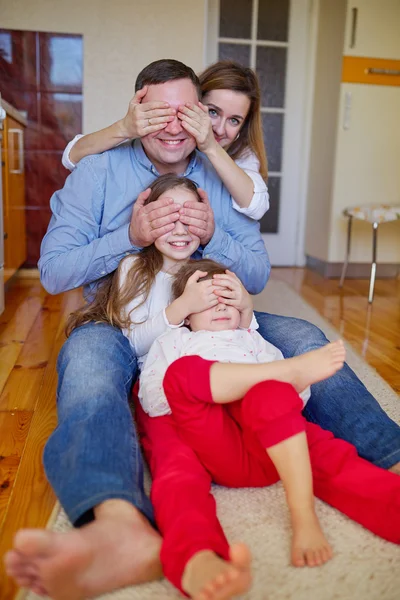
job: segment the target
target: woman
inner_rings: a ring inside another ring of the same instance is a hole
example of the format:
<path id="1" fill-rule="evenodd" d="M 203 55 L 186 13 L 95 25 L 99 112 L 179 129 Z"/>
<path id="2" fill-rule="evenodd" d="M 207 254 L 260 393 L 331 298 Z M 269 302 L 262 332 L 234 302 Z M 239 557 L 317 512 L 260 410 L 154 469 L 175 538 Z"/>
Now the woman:
<path id="1" fill-rule="evenodd" d="M 269 208 L 269 196 L 266 183 L 267 175 L 267 163 L 263 140 L 260 107 L 260 90 L 256 74 L 250 69 L 231 61 L 220 61 L 207 68 L 200 76 L 200 81 L 204 104 L 180 106 L 178 113 L 166 103 L 145 103 L 147 88 L 138 91 L 130 102 L 127 114 L 123 119 L 100 131 L 84 136 L 76 136 L 67 146 L 64 152 L 62 161 L 66 168 L 73 170 L 78 162 L 86 156 L 103 152 L 129 139 L 158 133 L 176 118 L 180 120 L 182 127 L 196 139 L 198 149 L 206 154 L 232 196 L 235 209 L 254 219 L 260 219 Z"/>

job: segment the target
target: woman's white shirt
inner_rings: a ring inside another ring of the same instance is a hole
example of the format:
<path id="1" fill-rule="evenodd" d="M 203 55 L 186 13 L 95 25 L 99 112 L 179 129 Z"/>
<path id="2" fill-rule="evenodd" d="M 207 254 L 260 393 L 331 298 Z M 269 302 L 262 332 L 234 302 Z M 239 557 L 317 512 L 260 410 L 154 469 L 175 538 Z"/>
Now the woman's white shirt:
<path id="1" fill-rule="evenodd" d="M 250 177 L 253 182 L 254 188 L 254 194 L 249 206 L 245 208 L 241 208 L 232 197 L 232 205 L 237 211 L 255 220 L 260 220 L 270 207 L 268 188 L 265 181 L 260 173 L 260 163 L 255 153 L 251 150 L 247 150 L 234 162 Z"/>
<path id="2" fill-rule="evenodd" d="M 269 208 L 269 195 L 267 186 L 259 171 L 260 164 L 254 152 L 247 150 L 234 162 L 250 177 L 253 182 L 254 188 L 254 194 L 248 207 L 241 208 L 232 197 L 232 205 L 235 210 L 255 220 L 260 220 Z M 76 164 L 71 161 L 70 154 L 72 148 L 80 138 L 85 137 L 81 134 L 78 134 L 70 141 L 63 152 L 62 163 L 65 168 L 72 171 L 76 168 Z M 121 144 L 127 141 L 123 140 Z"/>

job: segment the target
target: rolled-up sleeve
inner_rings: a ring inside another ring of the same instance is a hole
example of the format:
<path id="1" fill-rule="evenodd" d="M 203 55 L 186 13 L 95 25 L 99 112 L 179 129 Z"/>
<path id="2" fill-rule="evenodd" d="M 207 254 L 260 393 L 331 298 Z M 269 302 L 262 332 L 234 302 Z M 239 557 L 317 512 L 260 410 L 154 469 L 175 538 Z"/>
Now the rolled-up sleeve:
<path id="1" fill-rule="evenodd" d="M 269 194 L 267 185 L 260 173 L 260 164 L 255 154 L 253 153 L 249 153 L 244 157 L 236 160 L 236 164 L 251 178 L 254 188 L 254 194 L 248 207 L 240 207 L 232 197 L 232 205 L 237 211 L 253 219 L 257 220 L 261 219 L 268 210 L 270 205 L 269 200 Z"/>

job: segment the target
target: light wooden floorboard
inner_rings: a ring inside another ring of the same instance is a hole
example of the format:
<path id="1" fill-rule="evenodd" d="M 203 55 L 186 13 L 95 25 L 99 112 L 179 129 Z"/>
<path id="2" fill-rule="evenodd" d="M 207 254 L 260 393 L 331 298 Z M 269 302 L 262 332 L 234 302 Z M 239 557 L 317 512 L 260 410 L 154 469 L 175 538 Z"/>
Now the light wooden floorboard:
<path id="1" fill-rule="evenodd" d="M 46 480 L 42 465 L 43 446 L 56 423 L 55 395 L 56 391 L 56 359 L 64 339 L 64 328 L 67 314 L 82 303 L 81 289 L 50 297 L 35 278 L 13 278 L 6 292 L 6 308 L 0 320 L 0 557 L 10 548 L 15 531 L 23 527 L 45 527 L 54 506 L 55 498 Z M 344 339 L 348 340 L 396 391 L 400 392 L 400 282 L 396 280 L 377 280 L 376 295 L 372 307 L 367 304 L 368 281 L 348 280 L 342 292 L 338 289 L 338 280 L 325 280 L 306 269 L 273 269 L 272 278 L 285 281 L 340 331 Z M 17 590 L 14 584 L 6 576 L 0 560 L 0 600 L 12 600 Z"/>

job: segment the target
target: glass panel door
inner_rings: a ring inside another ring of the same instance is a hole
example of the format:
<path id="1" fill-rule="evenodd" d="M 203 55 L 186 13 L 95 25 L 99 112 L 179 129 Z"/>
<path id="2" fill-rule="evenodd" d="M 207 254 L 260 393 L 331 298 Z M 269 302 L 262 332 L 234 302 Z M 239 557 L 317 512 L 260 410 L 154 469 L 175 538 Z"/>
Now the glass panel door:
<path id="1" fill-rule="evenodd" d="M 300 207 L 301 199 L 302 138 L 304 134 L 304 105 L 306 89 L 306 70 L 310 0 L 234 0 L 209 0 L 209 15 L 208 64 L 221 59 L 231 59 L 254 69 L 259 77 L 262 99 L 262 119 L 265 145 L 268 159 L 270 208 L 259 224 L 273 265 L 293 265 L 297 264 Z"/>

